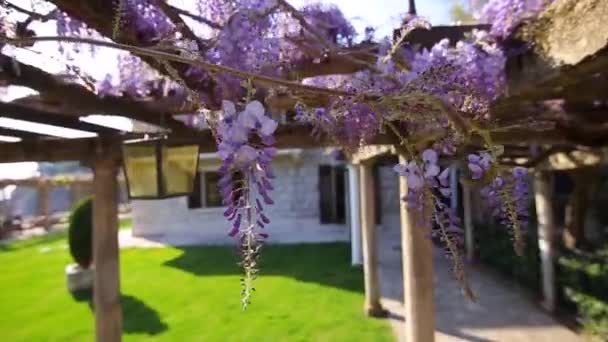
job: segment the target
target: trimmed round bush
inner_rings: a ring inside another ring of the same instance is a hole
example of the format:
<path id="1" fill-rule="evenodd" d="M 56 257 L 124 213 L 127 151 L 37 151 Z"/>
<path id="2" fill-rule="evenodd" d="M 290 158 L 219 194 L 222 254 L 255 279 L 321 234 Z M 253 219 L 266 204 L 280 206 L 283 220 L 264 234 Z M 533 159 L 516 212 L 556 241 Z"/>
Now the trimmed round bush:
<path id="1" fill-rule="evenodd" d="M 70 252 L 75 262 L 81 267 L 86 269 L 90 267 L 92 259 L 93 209 L 93 199 L 89 197 L 82 200 L 75 206 L 70 215 L 69 220 L 69 226 L 68 235 Z"/>

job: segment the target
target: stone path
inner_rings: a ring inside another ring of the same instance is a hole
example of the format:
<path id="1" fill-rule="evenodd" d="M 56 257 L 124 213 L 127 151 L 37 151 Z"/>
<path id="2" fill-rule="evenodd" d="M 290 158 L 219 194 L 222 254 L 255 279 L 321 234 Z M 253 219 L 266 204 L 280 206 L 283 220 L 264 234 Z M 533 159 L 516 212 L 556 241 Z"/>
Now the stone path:
<path id="1" fill-rule="evenodd" d="M 541 310 L 526 294 L 512 285 L 501 282 L 498 276 L 479 272 L 474 269 L 469 270 L 473 289 L 478 299 L 474 304 L 464 298 L 451 275 L 448 261 L 440 250 L 435 250 L 433 259 L 435 276 L 436 342 L 468 341 L 475 342 L 566 342 L 583 341 L 583 339 L 555 321 Z M 383 231 L 380 235 L 380 272 L 383 303 L 391 313 L 391 322 L 399 341 L 405 341 L 403 334 L 402 277 L 401 254 L 399 247 L 400 236 Z"/>

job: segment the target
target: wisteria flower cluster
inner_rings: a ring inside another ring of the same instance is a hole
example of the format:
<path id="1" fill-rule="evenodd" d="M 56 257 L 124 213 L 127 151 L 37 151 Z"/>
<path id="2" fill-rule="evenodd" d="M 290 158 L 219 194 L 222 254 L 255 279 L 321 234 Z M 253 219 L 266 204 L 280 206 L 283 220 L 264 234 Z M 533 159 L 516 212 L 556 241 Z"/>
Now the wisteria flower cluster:
<path id="1" fill-rule="evenodd" d="M 502 38 L 508 37 L 522 20 L 529 16 L 537 13 L 554 0 L 490 0 L 482 9 L 480 18 L 482 22 L 492 23 L 491 33 L 496 36 Z"/>
<path id="2" fill-rule="evenodd" d="M 449 180 L 448 182 L 449 170 L 446 168 L 442 173 L 438 164 L 438 153 L 430 148 L 422 152 L 421 158 L 422 162 L 420 166 L 416 160 L 412 160 L 405 164 L 397 164 L 393 169 L 401 176 L 406 177 L 407 181 L 408 191 L 407 195 L 403 199 L 409 207 L 421 210 L 423 206 L 424 188 L 425 184 L 438 189 L 443 196 L 450 196 Z"/>
<path id="3" fill-rule="evenodd" d="M 427 219 L 426 212 L 430 212 L 433 224 L 429 229 L 428 236 L 438 238 L 443 243 L 446 255 L 452 262 L 453 272 L 465 295 L 469 298 L 473 297 L 459 250 L 462 245 L 463 232 L 460 220 L 455 210 L 445 203 L 452 195 L 450 184 L 450 167 L 446 168 L 442 171 L 439 165 L 439 153 L 432 149 L 427 149 L 422 152 L 419 160 L 412 160 L 404 164 L 397 164 L 393 169 L 399 175 L 406 178 L 406 182 L 408 189 L 407 193 L 402 199 L 409 208 L 420 213 L 419 218 L 423 220 Z M 425 222 L 419 222 L 420 226 L 426 226 Z"/>
<path id="4" fill-rule="evenodd" d="M 254 288 L 252 283 L 258 271 L 258 258 L 261 246 L 269 234 L 259 231 L 271 222 L 265 214 L 264 206 L 275 204 L 269 193 L 274 189 L 271 180 L 274 176 L 270 163 L 277 152 L 274 146 L 274 133 L 277 127 L 277 122 L 265 115 L 265 108 L 259 101 L 253 101 L 247 104 L 243 111 L 237 112 L 235 104 L 224 100 L 222 118 L 217 128 L 217 134 L 219 141 L 219 147 L 218 154 L 222 162 L 220 169 L 221 177 L 219 185 L 223 200 L 223 204 L 227 206 L 224 215 L 233 225 L 228 235 L 238 238 L 242 257 L 241 265 L 246 273 L 243 279 L 242 302 L 244 307 L 249 304 L 251 295 Z"/>
<path id="5" fill-rule="evenodd" d="M 470 154 L 468 157 L 468 167 L 472 179 L 477 181 L 489 177 L 488 183 L 481 189 L 480 193 L 495 218 L 506 227 L 510 226 L 515 250 L 519 255 L 523 255 L 524 243 L 523 234 L 528 224 L 528 201 L 529 193 L 528 184 L 526 179 L 527 171 L 524 167 L 514 167 L 510 174 L 498 172 L 492 172 L 492 169 L 496 170 L 495 162 L 490 154 L 486 152 L 481 152 L 477 154 Z"/>

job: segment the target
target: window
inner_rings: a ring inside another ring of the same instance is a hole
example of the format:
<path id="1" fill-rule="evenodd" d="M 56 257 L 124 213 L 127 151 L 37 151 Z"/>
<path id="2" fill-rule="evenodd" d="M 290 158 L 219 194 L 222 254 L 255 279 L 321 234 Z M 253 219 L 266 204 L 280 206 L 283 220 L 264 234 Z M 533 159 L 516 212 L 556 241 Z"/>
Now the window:
<path id="1" fill-rule="evenodd" d="M 194 191 L 188 198 L 188 209 L 222 207 L 224 206 L 218 183 L 221 177 L 220 173 L 215 171 L 199 171 L 196 176 L 194 182 Z M 233 176 L 234 183 L 240 183 L 237 181 L 243 178 L 241 174 L 237 172 Z"/>
<path id="2" fill-rule="evenodd" d="M 193 193 L 188 196 L 188 208 L 191 209 L 201 208 L 202 206 L 201 189 L 202 191 L 201 182 L 201 173 L 202 172 L 198 171 L 195 176 L 193 184 Z"/>
<path id="3" fill-rule="evenodd" d="M 346 169 L 342 166 L 337 166 L 321 165 L 319 168 L 319 184 L 318 182 L 320 198 L 319 200 L 320 206 L 320 219 L 322 224 L 336 223 L 345 224 L 345 199 L 346 183 L 345 185 Z"/>
<path id="4" fill-rule="evenodd" d="M 218 183 L 221 177 L 218 172 L 204 172 L 204 185 L 203 189 L 201 189 L 204 193 L 204 207 L 222 207 L 222 199 L 219 188 Z"/>

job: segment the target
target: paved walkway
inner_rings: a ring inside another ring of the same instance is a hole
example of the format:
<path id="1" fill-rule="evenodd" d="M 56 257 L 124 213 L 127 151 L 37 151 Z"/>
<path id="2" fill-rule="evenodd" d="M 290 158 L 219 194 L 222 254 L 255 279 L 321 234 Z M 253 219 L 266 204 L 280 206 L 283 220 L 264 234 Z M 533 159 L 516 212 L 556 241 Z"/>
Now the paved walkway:
<path id="1" fill-rule="evenodd" d="M 451 274 L 449 262 L 440 250 L 435 250 L 433 259 L 434 265 L 434 273 L 436 317 L 436 342 L 464 341 L 479 342 L 501 341 L 510 342 L 560 342 L 583 341 L 583 339 L 555 321 L 541 310 L 527 295 L 512 285 L 501 282 L 498 276 L 480 273 L 475 270 L 469 270 L 473 289 L 478 299 L 474 304 L 464 298 Z M 400 237 L 385 231 L 380 233 L 380 272 L 383 303 L 391 312 L 391 322 L 400 342 L 405 340 L 403 335 L 402 276 L 401 253 L 399 249 Z"/>

